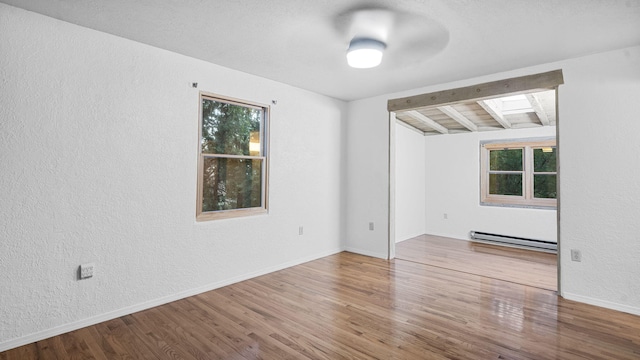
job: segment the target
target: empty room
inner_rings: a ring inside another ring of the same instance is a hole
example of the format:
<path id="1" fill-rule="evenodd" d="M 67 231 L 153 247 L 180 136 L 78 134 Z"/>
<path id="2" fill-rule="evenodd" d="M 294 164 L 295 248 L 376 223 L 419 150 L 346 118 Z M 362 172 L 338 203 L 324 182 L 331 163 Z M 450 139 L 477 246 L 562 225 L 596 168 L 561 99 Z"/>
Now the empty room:
<path id="1" fill-rule="evenodd" d="M 0 360 L 25 359 L 640 359 L 640 143 L 640 0 L 509 1 L 419 0 L 340 1 L 0 0 Z M 472 251 L 460 257 L 433 247 L 402 248 L 421 236 L 441 239 Z M 550 273 L 524 267 L 536 253 Z M 544 252 L 513 247 L 521 240 L 551 248 Z M 494 258 L 508 252 L 515 260 L 506 264 Z M 503 235 L 510 244 L 495 244 Z"/>

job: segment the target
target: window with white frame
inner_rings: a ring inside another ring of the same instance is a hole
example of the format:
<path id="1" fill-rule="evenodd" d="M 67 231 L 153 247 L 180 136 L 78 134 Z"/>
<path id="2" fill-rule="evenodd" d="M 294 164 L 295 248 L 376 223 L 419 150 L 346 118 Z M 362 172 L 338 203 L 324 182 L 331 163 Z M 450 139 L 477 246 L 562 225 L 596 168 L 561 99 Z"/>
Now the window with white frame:
<path id="1" fill-rule="evenodd" d="M 267 155 L 268 134 L 267 127 L 269 110 L 268 106 L 201 93 L 200 100 L 198 195 L 196 216 L 197 220 L 205 220 L 252 215 L 266 212 L 268 196 L 267 191 L 268 176 Z"/>
<path id="2" fill-rule="evenodd" d="M 548 208 L 557 208 L 557 173 L 556 166 L 557 152 L 555 139 L 529 139 L 531 140 L 515 141 L 485 142 L 481 143 L 481 205 L 491 205 Z"/>

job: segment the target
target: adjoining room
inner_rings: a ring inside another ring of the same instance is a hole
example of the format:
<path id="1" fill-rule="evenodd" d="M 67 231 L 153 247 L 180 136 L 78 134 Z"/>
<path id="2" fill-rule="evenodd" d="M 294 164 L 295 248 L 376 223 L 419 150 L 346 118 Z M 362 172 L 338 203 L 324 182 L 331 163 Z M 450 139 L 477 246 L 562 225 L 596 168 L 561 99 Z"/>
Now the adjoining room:
<path id="1" fill-rule="evenodd" d="M 491 83 L 418 95 L 408 99 L 391 99 L 389 105 L 395 123 L 395 216 L 396 258 L 477 274 L 557 291 L 557 139 L 557 104 L 556 87 L 563 83 L 561 70 Z M 456 98 L 446 97 L 446 93 L 458 94 Z M 410 107 L 399 107 L 404 103 L 411 103 Z"/>

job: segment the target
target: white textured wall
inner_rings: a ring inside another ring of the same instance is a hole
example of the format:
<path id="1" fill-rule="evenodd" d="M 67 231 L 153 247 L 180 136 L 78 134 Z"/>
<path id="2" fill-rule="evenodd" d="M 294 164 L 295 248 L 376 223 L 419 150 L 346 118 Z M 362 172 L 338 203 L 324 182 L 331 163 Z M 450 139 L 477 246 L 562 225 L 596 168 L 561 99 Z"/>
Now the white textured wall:
<path id="1" fill-rule="evenodd" d="M 400 242 L 421 235 L 425 233 L 425 169 L 425 135 L 398 123 L 395 126 L 396 152 L 395 161 L 395 205 L 395 241 Z"/>
<path id="2" fill-rule="evenodd" d="M 591 56 L 566 62 L 564 68 L 565 85 L 560 88 L 560 163 L 562 174 L 560 179 L 561 211 L 560 235 L 562 250 L 562 291 L 567 298 L 619 309 L 640 315 L 640 172 L 640 46 Z M 582 249 L 582 262 L 570 262 L 570 249 Z"/>
<path id="3" fill-rule="evenodd" d="M 202 291 L 259 274 L 340 251 L 344 225 L 342 206 L 344 139 L 346 104 L 323 96 L 14 8 L 0 3 L 0 233 L 0 351 L 56 333 Z M 264 216 L 196 223 L 195 216 L 198 133 L 198 90 L 189 85 L 197 81 L 201 90 L 268 104 L 274 99 L 278 100 L 271 113 L 270 213 Z M 96 263 L 96 275 L 90 280 L 76 281 L 77 266 L 86 262 Z M 304 226 L 304 236 L 297 235 L 299 225 Z"/>
<path id="4" fill-rule="evenodd" d="M 387 258 L 389 245 L 389 199 L 389 115 L 386 109 L 386 96 L 353 101 L 348 103 L 348 112 L 349 116 L 347 125 L 346 158 L 347 162 L 346 173 L 346 229 L 345 244 L 347 250 L 366 255 L 382 258 Z M 369 222 L 374 222 L 374 231 L 369 230 Z"/>
<path id="5" fill-rule="evenodd" d="M 562 69 L 565 76 L 565 84 L 561 85 L 559 93 L 560 189 L 560 245 L 562 249 L 577 248 L 583 250 L 583 262 L 570 262 L 569 251 L 561 252 L 561 283 L 563 295 L 573 299 L 640 314 L 640 283 L 636 280 L 640 272 L 640 241 L 639 237 L 640 199 L 640 164 L 638 135 L 640 130 L 638 93 L 640 95 L 640 46 L 471 79 L 355 101 L 349 104 L 347 176 L 348 214 L 346 246 L 354 251 L 360 249 L 369 254 L 387 254 L 388 238 L 385 232 L 367 232 L 364 223 L 368 219 L 386 220 L 388 208 L 388 117 L 385 106 L 388 99 L 453 88 L 558 69 Z M 361 134 L 366 130 L 367 136 Z"/>
<path id="6" fill-rule="evenodd" d="M 556 127 L 540 127 L 524 129 L 430 136 L 425 136 L 426 170 L 425 182 L 426 192 L 426 233 L 436 235 L 468 240 L 470 230 L 551 241 L 557 241 L 557 219 L 556 210 L 489 206 L 480 206 L 480 142 L 485 140 L 516 139 L 555 136 Z M 446 212 L 448 219 L 443 219 Z"/>

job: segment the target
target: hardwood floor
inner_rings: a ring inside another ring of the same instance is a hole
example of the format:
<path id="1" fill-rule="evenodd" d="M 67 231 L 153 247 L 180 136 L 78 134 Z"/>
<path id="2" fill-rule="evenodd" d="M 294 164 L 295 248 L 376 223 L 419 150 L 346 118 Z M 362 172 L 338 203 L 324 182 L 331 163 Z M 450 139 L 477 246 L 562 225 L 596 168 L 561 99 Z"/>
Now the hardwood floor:
<path id="1" fill-rule="evenodd" d="M 444 268 L 522 284 L 549 290 L 557 290 L 557 255 L 548 253 L 478 243 L 430 235 L 422 235 L 396 244 L 396 258 Z"/>
<path id="2" fill-rule="evenodd" d="M 542 289 L 403 260 L 386 261 L 345 252 L 92 326 L 1 353 L 1 359 L 330 359 L 640 359 L 640 317 L 565 300 L 557 297 L 554 292 Z"/>

